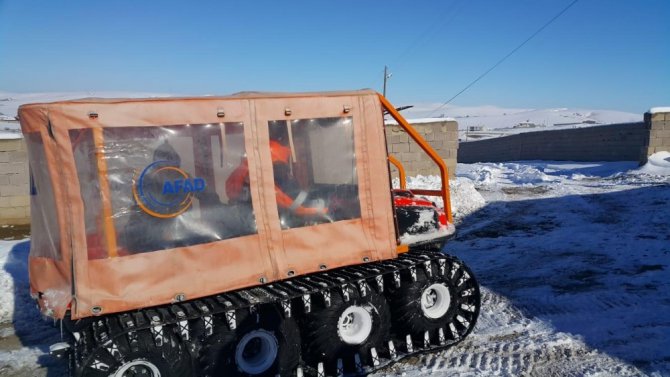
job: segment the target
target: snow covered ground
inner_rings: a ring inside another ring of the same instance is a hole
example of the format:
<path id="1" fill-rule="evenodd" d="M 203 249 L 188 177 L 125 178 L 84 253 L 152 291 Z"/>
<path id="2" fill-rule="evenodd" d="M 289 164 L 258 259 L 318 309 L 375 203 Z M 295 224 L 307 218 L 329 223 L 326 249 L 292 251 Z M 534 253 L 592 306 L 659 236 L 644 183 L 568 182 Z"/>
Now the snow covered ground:
<path id="1" fill-rule="evenodd" d="M 667 289 L 670 278 L 670 153 L 664 152 L 653 155 L 648 165 L 638 169 L 634 163 L 588 163 L 534 162 L 458 165 L 459 180 L 471 181 L 486 202 L 485 207 L 460 217 L 459 235 L 445 250 L 464 259 L 475 272 L 483 288 L 483 306 L 481 315 L 473 334 L 457 347 L 440 353 L 423 355 L 401 363 L 378 374 L 405 376 L 443 375 L 460 376 L 670 376 L 670 294 Z M 430 178 L 422 177 L 418 181 L 426 188 Z"/>
<path id="2" fill-rule="evenodd" d="M 18 139 L 22 138 L 22 136 L 19 123 L 16 121 L 6 121 L 0 120 L 0 139 Z"/>
<path id="3" fill-rule="evenodd" d="M 602 163 L 526 162 L 458 165 L 458 178 L 452 185 L 452 199 L 458 224 L 458 238 L 447 245 L 446 251 L 464 259 L 476 274 L 482 286 L 483 302 L 481 316 L 473 333 L 457 347 L 442 352 L 416 356 L 378 372 L 377 376 L 615 376 L 670 376 L 670 251 L 670 153 L 662 152 L 653 156 L 645 167 L 639 168 L 633 163 Z M 28 296 L 26 265 L 28 243 L 24 240 L 0 241 L 0 376 L 64 376 L 64 366 L 45 355 L 48 345 L 58 340 L 59 330 L 42 321 Z M 418 177 L 409 179 L 409 187 L 435 187 L 436 177 Z"/>

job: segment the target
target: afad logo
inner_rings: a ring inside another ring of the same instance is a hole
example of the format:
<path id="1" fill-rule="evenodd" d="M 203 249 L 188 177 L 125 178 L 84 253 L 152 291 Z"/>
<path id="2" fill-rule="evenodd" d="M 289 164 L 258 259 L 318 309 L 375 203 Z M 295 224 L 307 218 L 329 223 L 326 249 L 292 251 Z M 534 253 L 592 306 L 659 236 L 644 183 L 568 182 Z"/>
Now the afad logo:
<path id="1" fill-rule="evenodd" d="M 160 218 L 173 218 L 185 212 L 191 206 L 194 193 L 205 191 L 205 179 L 196 177 L 191 178 L 186 172 L 179 168 L 175 162 L 164 161 L 156 161 L 149 165 L 134 179 L 133 192 L 136 202 L 143 211 L 152 216 Z"/>

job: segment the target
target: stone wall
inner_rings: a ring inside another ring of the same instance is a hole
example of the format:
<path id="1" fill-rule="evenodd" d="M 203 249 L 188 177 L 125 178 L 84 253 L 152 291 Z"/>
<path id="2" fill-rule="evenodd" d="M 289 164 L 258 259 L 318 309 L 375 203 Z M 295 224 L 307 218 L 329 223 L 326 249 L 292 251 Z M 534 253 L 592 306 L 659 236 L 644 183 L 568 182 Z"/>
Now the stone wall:
<path id="1" fill-rule="evenodd" d="M 670 151 L 670 112 L 659 112 L 649 112 L 645 114 L 645 123 L 649 130 L 649 140 L 644 159 L 642 162 L 646 162 L 646 157 L 654 153 L 662 151 Z"/>
<path id="2" fill-rule="evenodd" d="M 643 122 L 560 130 L 544 131 L 523 133 L 504 137 L 460 143 L 459 149 L 458 162 L 466 163 L 485 162 L 496 162 L 520 160 L 592 161 L 646 161 L 649 142 L 649 126 Z M 665 135 L 664 131 L 658 134 Z"/>
<path id="3" fill-rule="evenodd" d="M 392 155 L 401 161 L 406 172 L 407 176 L 422 175 L 439 175 L 439 168 L 400 126 L 396 125 L 386 125 L 387 146 L 389 154 Z M 456 169 L 456 161 L 458 149 L 458 127 L 456 121 L 442 121 L 437 122 L 412 124 L 413 126 L 436 151 L 442 158 L 448 167 L 450 176 L 454 176 Z M 391 164 L 392 175 L 396 177 L 397 173 L 396 169 Z"/>
<path id="4" fill-rule="evenodd" d="M 26 147 L 23 139 L 0 139 L 0 225 L 9 224 L 28 224 L 30 221 L 30 210 L 29 179 Z"/>

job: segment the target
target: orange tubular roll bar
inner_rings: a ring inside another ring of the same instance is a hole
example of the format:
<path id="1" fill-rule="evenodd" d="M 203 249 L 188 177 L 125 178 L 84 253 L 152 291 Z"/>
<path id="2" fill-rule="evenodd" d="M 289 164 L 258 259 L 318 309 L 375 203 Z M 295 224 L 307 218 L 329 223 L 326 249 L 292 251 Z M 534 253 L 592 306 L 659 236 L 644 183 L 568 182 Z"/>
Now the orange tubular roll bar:
<path id="1" fill-rule="evenodd" d="M 453 224 L 453 218 L 451 209 L 449 187 L 448 169 L 441 157 L 426 141 L 404 118 L 384 96 L 378 93 L 378 95 L 383 107 L 398 123 L 407 133 L 439 167 L 441 182 L 441 190 L 411 190 L 414 194 L 430 196 L 437 196 L 442 198 L 444 203 L 444 208 L 449 222 Z M 400 162 L 390 155 L 388 160 L 397 167 Z M 401 184 L 405 181 L 401 177 Z M 398 163 L 393 162 L 392 159 Z"/>
<path id="2" fill-rule="evenodd" d="M 117 247 L 116 232 L 114 224 L 111 200 L 112 197 L 108 179 L 108 172 L 107 165 L 104 154 L 104 138 L 103 131 L 99 126 L 92 129 L 95 147 L 95 155 L 98 171 L 98 175 L 101 194 L 101 198 L 103 215 L 103 224 L 107 251 L 109 257 L 118 257 Z"/>
<path id="3" fill-rule="evenodd" d="M 398 159 L 391 155 L 389 155 L 388 158 L 389 162 L 391 163 L 398 169 L 400 185 L 400 188 L 404 190 L 406 189 L 406 174 L 404 168 L 402 164 Z"/>

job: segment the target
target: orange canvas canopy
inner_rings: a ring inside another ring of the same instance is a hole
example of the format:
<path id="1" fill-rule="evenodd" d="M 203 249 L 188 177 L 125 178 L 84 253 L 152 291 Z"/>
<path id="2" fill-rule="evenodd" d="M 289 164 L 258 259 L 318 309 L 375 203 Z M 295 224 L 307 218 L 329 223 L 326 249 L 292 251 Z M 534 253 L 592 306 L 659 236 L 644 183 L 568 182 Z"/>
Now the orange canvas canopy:
<path id="1" fill-rule="evenodd" d="M 18 110 L 30 157 L 32 238 L 30 258 L 31 287 L 46 313 L 61 319 L 69 308 L 74 319 L 197 298 L 328 269 L 396 257 L 396 240 L 380 97 L 374 91 L 365 91 L 296 94 L 246 93 L 225 97 L 132 99 L 89 99 L 23 106 Z"/>

